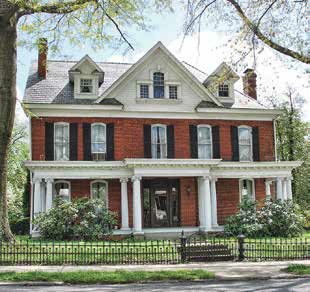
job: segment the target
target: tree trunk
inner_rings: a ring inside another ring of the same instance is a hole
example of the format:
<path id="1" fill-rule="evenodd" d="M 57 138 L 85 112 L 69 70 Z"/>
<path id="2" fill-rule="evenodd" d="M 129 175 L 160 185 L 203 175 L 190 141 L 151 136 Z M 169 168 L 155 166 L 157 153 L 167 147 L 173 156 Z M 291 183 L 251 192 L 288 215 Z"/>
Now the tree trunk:
<path id="1" fill-rule="evenodd" d="M 1 1 L 0 10 L 0 90 L 0 240 L 12 241 L 14 238 L 10 229 L 8 218 L 7 191 L 7 167 L 8 149 L 11 137 L 15 115 L 16 97 L 16 40 L 17 36 L 16 31 L 16 22 L 17 20 L 14 12 L 12 12 L 12 5 L 5 1 Z"/>

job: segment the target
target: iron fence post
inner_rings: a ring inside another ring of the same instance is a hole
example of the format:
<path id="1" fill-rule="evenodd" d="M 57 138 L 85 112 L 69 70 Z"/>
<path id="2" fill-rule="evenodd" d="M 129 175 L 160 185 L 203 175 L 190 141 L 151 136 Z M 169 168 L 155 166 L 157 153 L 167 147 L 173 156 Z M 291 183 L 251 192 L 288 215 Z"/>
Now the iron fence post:
<path id="1" fill-rule="evenodd" d="M 245 250 L 244 245 L 245 237 L 246 239 L 245 235 L 241 234 L 240 235 L 239 234 L 237 238 L 238 240 L 238 261 L 243 261 L 245 258 L 245 253 L 244 255 Z"/>
<path id="2" fill-rule="evenodd" d="M 184 233 L 184 230 L 182 230 L 181 236 L 180 238 L 181 246 L 180 250 L 181 254 L 181 262 L 184 263 L 186 262 L 186 244 L 187 238 Z"/>

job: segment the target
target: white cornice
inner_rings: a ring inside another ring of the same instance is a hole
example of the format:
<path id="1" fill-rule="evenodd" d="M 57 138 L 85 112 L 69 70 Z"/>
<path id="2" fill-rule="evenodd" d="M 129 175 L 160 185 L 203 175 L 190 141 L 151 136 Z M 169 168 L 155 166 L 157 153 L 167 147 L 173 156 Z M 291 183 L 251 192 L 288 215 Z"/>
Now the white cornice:
<path id="1" fill-rule="evenodd" d="M 122 105 L 77 105 L 43 104 L 30 104 L 25 103 L 24 106 L 34 114 L 39 117 L 90 117 L 113 118 L 144 118 L 183 119 L 204 119 L 227 120 L 243 120 L 272 121 L 283 112 L 281 110 L 267 109 L 240 109 L 234 108 L 230 109 L 226 108 L 202 108 L 192 112 L 184 111 L 174 111 L 176 112 L 166 111 L 156 112 L 151 109 L 149 111 L 145 109 L 140 111 L 124 111 Z"/>

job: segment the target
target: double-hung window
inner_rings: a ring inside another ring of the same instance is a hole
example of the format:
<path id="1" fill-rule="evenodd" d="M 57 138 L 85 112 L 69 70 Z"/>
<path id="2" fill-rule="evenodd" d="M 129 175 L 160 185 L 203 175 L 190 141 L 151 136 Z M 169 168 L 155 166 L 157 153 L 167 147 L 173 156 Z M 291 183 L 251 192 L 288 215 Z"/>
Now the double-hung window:
<path id="1" fill-rule="evenodd" d="M 140 87 L 140 98 L 149 98 L 149 85 L 147 84 L 141 84 Z"/>
<path id="2" fill-rule="evenodd" d="M 68 181 L 59 180 L 61 181 L 56 181 L 54 185 L 54 199 L 56 195 L 57 196 L 62 198 L 62 199 L 66 201 L 70 201 L 71 197 L 70 190 L 70 182 Z"/>
<path id="3" fill-rule="evenodd" d="M 105 205 L 107 208 L 108 206 L 108 186 L 106 181 L 98 180 L 91 182 L 91 198 L 93 199 L 102 201 Z"/>
<path id="4" fill-rule="evenodd" d="M 69 160 L 69 124 L 67 123 L 55 123 L 54 126 L 54 137 L 55 135 L 54 144 L 54 154 L 55 160 Z"/>
<path id="5" fill-rule="evenodd" d="M 240 199 L 247 198 L 253 200 L 255 200 L 255 191 L 254 180 L 250 179 L 242 179 L 239 181 L 240 195 Z"/>
<path id="6" fill-rule="evenodd" d="M 219 84 L 218 89 L 218 93 L 219 97 L 228 97 L 229 95 L 229 86 L 226 84 Z"/>
<path id="7" fill-rule="evenodd" d="M 152 125 L 151 132 L 152 153 L 152 158 L 167 158 L 167 143 L 166 126 L 164 125 Z"/>
<path id="8" fill-rule="evenodd" d="M 91 148 L 92 154 L 102 154 L 106 153 L 106 125 L 102 123 L 95 123 L 91 125 Z"/>
<path id="9" fill-rule="evenodd" d="M 207 125 L 198 125 L 197 129 L 198 147 L 198 158 L 203 159 L 212 159 L 212 130 L 211 126 Z"/>
<path id="10" fill-rule="evenodd" d="M 160 72 L 157 72 L 153 73 L 153 82 L 154 98 L 164 98 L 165 96 L 165 90 L 164 77 L 164 73 Z"/>
<path id="11" fill-rule="evenodd" d="M 175 85 L 170 85 L 169 88 L 169 99 L 177 99 L 178 97 L 178 87 Z"/>
<path id="12" fill-rule="evenodd" d="M 80 93 L 93 93 L 93 80 L 88 78 L 88 79 L 81 78 L 80 81 Z"/>
<path id="13" fill-rule="evenodd" d="M 252 151 L 252 128 L 247 126 L 239 126 L 238 129 L 239 149 L 239 160 L 242 161 L 252 161 L 253 156 Z"/>

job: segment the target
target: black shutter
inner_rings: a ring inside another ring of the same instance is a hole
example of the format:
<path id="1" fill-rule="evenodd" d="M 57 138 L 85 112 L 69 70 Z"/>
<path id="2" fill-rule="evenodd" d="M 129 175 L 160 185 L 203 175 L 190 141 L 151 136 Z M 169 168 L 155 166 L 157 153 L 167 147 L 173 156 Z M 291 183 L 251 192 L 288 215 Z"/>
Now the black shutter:
<path id="1" fill-rule="evenodd" d="M 168 125 L 167 128 L 167 158 L 174 158 L 175 156 L 175 151 L 174 134 L 174 126 L 172 125 Z"/>
<path id="2" fill-rule="evenodd" d="M 50 123 L 46 122 L 45 125 L 45 160 L 49 161 L 53 161 L 54 159 L 54 123 Z"/>
<path id="3" fill-rule="evenodd" d="M 190 142 L 190 146 L 191 158 L 198 158 L 198 149 L 197 132 L 197 126 L 195 125 L 189 125 Z"/>
<path id="4" fill-rule="evenodd" d="M 91 124 L 89 123 L 83 123 L 83 159 L 86 161 L 90 161 L 92 160 L 91 151 Z"/>
<path id="5" fill-rule="evenodd" d="M 144 158 L 152 158 L 151 147 L 151 125 L 144 125 Z"/>
<path id="6" fill-rule="evenodd" d="M 231 126 L 231 138 L 232 156 L 232 161 L 239 161 L 239 149 L 238 132 L 238 127 L 234 126 Z"/>
<path id="7" fill-rule="evenodd" d="M 215 159 L 219 159 L 220 157 L 220 139 L 219 130 L 219 126 L 212 126 L 212 139 L 213 157 Z"/>
<path id="8" fill-rule="evenodd" d="M 78 160 L 77 154 L 78 148 L 78 124 L 76 123 L 70 123 L 70 140 L 69 153 L 69 157 L 71 161 L 75 161 Z"/>
<path id="9" fill-rule="evenodd" d="M 253 127 L 252 130 L 252 136 L 253 154 L 253 160 L 256 161 L 260 161 L 260 155 L 259 135 L 259 131 L 258 127 Z"/>
<path id="10" fill-rule="evenodd" d="M 114 125 L 113 123 L 109 123 L 108 125 L 107 123 L 107 160 L 111 161 L 115 159 L 114 156 Z"/>

